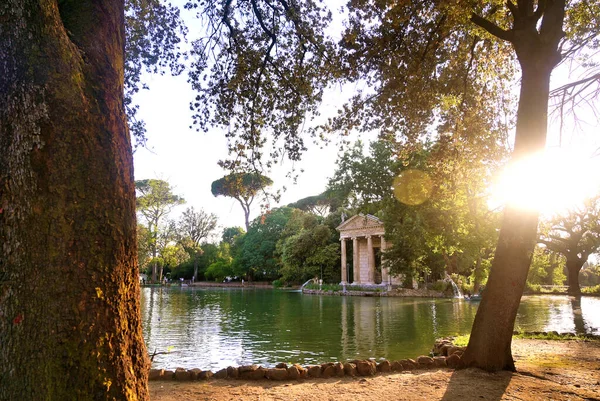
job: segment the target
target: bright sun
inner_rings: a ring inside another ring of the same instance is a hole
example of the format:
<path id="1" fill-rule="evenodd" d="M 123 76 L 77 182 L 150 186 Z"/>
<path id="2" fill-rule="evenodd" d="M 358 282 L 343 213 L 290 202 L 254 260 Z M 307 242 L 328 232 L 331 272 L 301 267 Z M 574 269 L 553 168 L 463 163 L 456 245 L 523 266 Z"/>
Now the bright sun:
<path id="1" fill-rule="evenodd" d="M 492 199 L 489 204 L 492 209 L 504 204 L 511 204 L 522 209 L 539 210 L 544 216 L 562 212 L 580 203 L 587 197 L 597 194 L 600 187 L 600 164 L 598 158 L 582 157 L 588 152 L 569 152 L 563 149 L 549 149 L 543 152 L 509 165 L 498 178 L 492 190 Z"/>

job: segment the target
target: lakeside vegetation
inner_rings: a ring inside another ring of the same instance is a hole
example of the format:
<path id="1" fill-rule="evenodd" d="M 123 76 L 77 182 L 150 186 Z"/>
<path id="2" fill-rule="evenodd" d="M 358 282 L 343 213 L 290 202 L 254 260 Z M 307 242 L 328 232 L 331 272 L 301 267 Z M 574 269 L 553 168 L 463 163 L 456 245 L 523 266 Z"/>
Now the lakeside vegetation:
<path id="1" fill-rule="evenodd" d="M 328 189 L 322 194 L 305 198 L 286 206 L 263 211 L 259 217 L 250 222 L 247 231 L 240 227 L 226 227 L 218 240 L 217 217 L 200 209 L 188 208 L 177 222 L 167 218 L 175 203 L 183 204 L 182 198 L 172 193 L 168 183 L 156 179 L 162 192 L 139 194 L 138 210 L 145 224 L 138 224 L 138 243 L 140 270 L 150 276 L 157 266 L 159 281 L 163 272 L 170 280 L 221 281 L 272 281 L 276 287 L 302 284 L 311 278 L 322 279 L 324 284 L 335 285 L 341 281 L 339 234 L 335 228 L 346 218 L 357 213 L 372 214 L 383 219 L 390 248 L 383 256 L 392 273 L 402 275 L 406 286 L 412 288 L 414 281 L 421 287 L 449 294 L 453 291 L 446 277 L 450 276 L 464 294 L 477 294 L 486 284 L 498 234 L 501 211 L 487 208 L 490 194 L 479 193 L 478 208 L 473 208 L 468 190 L 456 193 L 450 198 L 446 188 L 452 176 L 433 181 L 433 191 L 427 202 L 417 206 L 407 205 L 399 201 L 393 190 L 393 180 L 415 161 L 433 176 L 437 173 L 438 148 L 435 144 L 408 155 L 406 159 L 392 158 L 394 145 L 387 140 L 379 140 L 370 144 L 370 152 L 365 155 L 360 141 L 338 158 L 338 168 L 329 181 Z M 576 282 L 570 287 L 568 261 L 560 249 L 548 246 L 546 239 L 561 233 L 560 223 L 574 218 L 582 209 L 575 209 L 540 222 L 540 244 L 535 249 L 524 292 L 532 294 L 572 293 L 575 288 L 585 294 L 600 295 L 600 266 L 591 259 L 580 266 Z M 596 253 L 600 244 L 600 229 L 596 224 L 600 197 L 587 203 L 588 225 L 581 226 L 579 247 L 589 254 Z M 158 198 L 152 205 L 163 203 L 158 223 L 146 217 L 143 200 L 148 196 Z M 464 175 L 474 177 L 474 182 L 455 182 L 455 186 L 477 186 L 484 172 L 465 165 Z M 499 150 L 494 153 L 494 163 L 501 165 L 505 153 Z M 255 186 L 245 192 L 257 196 L 259 192 Z M 352 265 L 352 252 L 348 253 L 348 264 Z M 488 176 L 494 172 L 486 167 Z"/>

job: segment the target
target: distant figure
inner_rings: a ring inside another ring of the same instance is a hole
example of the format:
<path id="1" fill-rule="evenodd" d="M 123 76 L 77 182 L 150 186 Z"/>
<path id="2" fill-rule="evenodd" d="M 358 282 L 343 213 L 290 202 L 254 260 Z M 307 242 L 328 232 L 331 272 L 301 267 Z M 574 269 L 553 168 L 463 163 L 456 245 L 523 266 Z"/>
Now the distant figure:
<path id="1" fill-rule="evenodd" d="M 241 280 L 242 286 L 244 286 L 244 279 Z"/>

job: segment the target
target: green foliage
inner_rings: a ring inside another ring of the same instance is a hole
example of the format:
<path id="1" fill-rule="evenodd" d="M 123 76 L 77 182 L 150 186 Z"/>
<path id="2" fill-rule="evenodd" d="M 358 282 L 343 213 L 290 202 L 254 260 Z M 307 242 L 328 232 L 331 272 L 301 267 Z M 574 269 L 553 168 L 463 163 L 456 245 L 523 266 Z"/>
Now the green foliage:
<path id="1" fill-rule="evenodd" d="M 232 254 L 234 258 L 233 267 L 234 274 L 239 277 L 244 277 L 248 280 L 270 280 L 279 278 L 279 270 L 281 267 L 281 262 L 275 251 L 277 242 L 282 236 L 287 223 L 291 216 L 293 209 L 285 207 L 283 208 L 277 208 L 270 211 L 262 217 L 254 220 L 246 234 L 237 238 Z"/>
<path id="2" fill-rule="evenodd" d="M 197 260 L 196 262 L 193 257 L 181 263 L 172 269 L 171 278 L 174 279 L 183 278 L 187 280 L 191 279 L 194 275 L 194 269 L 195 263 L 197 263 L 198 269 L 196 280 L 202 280 L 206 279 L 206 271 L 210 265 L 218 261 L 222 254 L 221 248 L 215 244 L 206 243 L 202 245 L 202 253 L 197 256 Z"/>
<path id="3" fill-rule="evenodd" d="M 458 347 L 462 347 L 467 346 L 470 338 L 470 334 L 466 334 L 468 335 L 462 335 L 454 337 L 453 344 Z"/>
<path id="4" fill-rule="evenodd" d="M 249 199 L 254 197 L 257 193 L 273 183 L 271 179 L 258 173 L 233 173 L 214 181 L 211 185 L 211 191 L 214 196 L 225 196 L 237 199 Z"/>
<path id="5" fill-rule="evenodd" d="M 600 285 L 600 264 L 592 264 L 590 263 L 582 269 L 580 273 L 580 284 L 583 286 L 595 286 Z"/>
<path id="6" fill-rule="evenodd" d="M 551 251 L 565 256 L 566 267 L 575 271 L 577 276 L 590 255 L 600 251 L 600 195 L 586 199 L 581 205 L 572 208 L 564 213 L 555 215 L 548 221 L 541 225 L 539 242 L 543 244 Z M 579 283 L 569 283 L 572 290 L 579 290 Z"/>
<path id="7" fill-rule="evenodd" d="M 503 147 L 492 141 L 493 135 L 489 132 L 482 135 L 481 142 L 468 146 L 450 142 L 444 137 L 437 141 L 413 148 L 407 153 L 393 137 L 385 136 L 370 145 L 370 155 L 363 155 L 362 144 L 358 143 L 339 158 L 339 166 L 329 184 L 329 191 L 344 199 L 343 204 L 356 210 L 381 215 L 386 228 L 386 238 L 391 246 L 386 253 L 385 259 L 395 274 L 403 274 L 408 278 L 442 278 L 446 271 L 472 277 L 475 288 L 486 280 L 496 240 L 500 214 L 487 210 L 487 186 L 495 169 L 499 167 L 505 154 Z M 419 205 L 409 205 L 399 202 L 394 195 L 394 179 L 410 169 L 424 172 L 431 178 L 433 187 L 429 200 Z M 471 161 L 463 161 L 458 157 L 459 151 L 469 151 Z"/>
<path id="8" fill-rule="evenodd" d="M 211 191 L 214 196 L 222 196 L 231 197 L 237 200 L 243 208 L 245 219 L 246 231 L 249 231 L 249 223 L 250 208 L 257 194 L 261 191 L 266 195 L 265 188 L 273 184 L 271 179 L 258 173 L 232 173 L 212 182 L 211 187 Z"/>
<path id="9" fill-rule="evenodd" d="M 528 332 L 516 331 L 513 335 L 513 339 L 532 339 L 539 340 L 562 341 L 578 340 L 593 341 L 600 341 L 599 337 L 591 335 L 580 335 L 568 333 L 563 334 L 559 334 L 555 332 Z M 467 346 L 470 338 L 469 334 L 454 337 L 453 344 L 460 347 Z"/>
<path id="10" fill-rule="evenodd" d="M 272 284 L 274 288 L 281 288 L 283 286 L 283 282 L 281 280 L 277 279 L 275 280 L 273 280 Z"/>
<path id="11" fill-rule="evenodd" d="M 146 179 L 135 181 L 136 193 L 136 204 L 138 212 L 142 215 L 150 227 L 156 227 L 161 219 L 170 213 L 173 208 L 186 202 L 179 196 L 172 193 L 172 189 L 169 183 L 163 180 L 155 179 Z"/>
<path id="12" fill-rule="evenodd" d="M 431 289 L 435 291 L 441 292 L 452 291 L 452 287 L 450 283 L 446 281 L 442 280 L 438 280 L 431 285 Z"/>
<path id="13" fill-rule="evenodd" d="M 228 227 L 224 229 L 222 236 L 222 241 L 228 243 L 229 245 L 233 245 L 236 241 L 238 237 L 242 236 L 245 234 L 244 230 L 240 227 Z"/>
<path id="14" fill-rule="evenodd" d="M 551 251 L 548 249 L 539 246 L 535 248 L 527 280 L 528 286 L 534 289 L 536 284 L 541 285 L 563 285 L 566 280 L 566 277 L 563 271 L 565 260 L 564 256 Z"/>
<path id="15" fill-rule="evenodd" d="M 581 292 L 587 295 L 600 295 L 600 285 L 595 285 L 597 286 L 583 288 Z"/>
<path id="16" fill-rule="evenodd" d="M 222 259 L 220 259 L 210 265 L 205 272 L 205 276 L 207 280 L 222 281 L 227 277 L 233 276 L 233 270 L 231 264 L 226 261 Z"/>
<path id="17" fill-rule="evenodd" d="M 222 165 L 233 170 L 245 158 L 255 162 L 261 161 L 261 150 L 268 142 L 272 161 L 284 155 L 295 161 L 305 149 L 304 141 L 298 134 L 308 115 L 315 114 L 325 86 L 331 77 L 329 64 L 333 59 L 333 42 L 324 36 L 324 29 L 331 20 L 331 14 L 322 3 L 311 0 L 296 2 L 283 1 L 219 2 L 211 0 L 189 0 L 185 7 L 197 11 L 206 35 L 193 43 L 194 49 L 190 80 L 198 95 L 192 105 L 194 124 L 205 131 L 214 126 L 226 127 L 230 141 L 230 151 L 235 157 Z"/>
<path id="18" fill-rule="evenodd" d="M 145 271 L 149 264 L 152 257 L 152 238 L 149 231 L 147 227 L 143 225 L 138 223 L 137 226 L 137 239 L 138 261 L 138 266 L 141 271 Z"/>
<path id="19" fill-rule="evenodd" d="M 323 193 L 318 195 L 306 197 L 288 205 L 288 207 L 295 208 L 323 217 L 327 216 L 331 210 L 333 204 L 335 204 L 335 200 L 330 196 L 328 192 Z"/>
<path id="20" fill-rule="evenodd" d="M 194 246 L 199 246 L 202 240 L 206 240 L 217 227 L 217 217 L 214 213 L 209 214 L 202 209 L 196 211 L 193 206 L 183 212 L 179 220 L 177 229 L 179 233 L 180 238 L 189 238 Z"/>
<path id="21" fill-rule="evenodd" d="M 283 281 L 301 283 L 312 277 L 322 277 L 325 282 L 338 281 L 340 276 L 339 257 L 339 241 L 333 229 L 322 223 L 313 215 L 295 209 L 285 227 L 284 234 L 277 244 L 277 252 L 281 257 L 282 267 L 280 271 Z"/>
<path id="22" fill-rule="evenodd" d="M 329 180 L 327 192 L 330 197 L 337 198 L 340 206 L 351 208 L 355 215 L 360 212 L 364 214 L 375 214 L 384 208 L 384 202 L 388 201 L 393 197 L 392 184 L 394 179 L 401 167 L 401 162 L 395 155 L 394 143 L 390 140 L 380 140 L 370 143 L 370 155 L 364 155 L 362 142 L 358 141 L 350 148 L 340 155 L 336 163 L 337 167 L 333 177 Z"/>

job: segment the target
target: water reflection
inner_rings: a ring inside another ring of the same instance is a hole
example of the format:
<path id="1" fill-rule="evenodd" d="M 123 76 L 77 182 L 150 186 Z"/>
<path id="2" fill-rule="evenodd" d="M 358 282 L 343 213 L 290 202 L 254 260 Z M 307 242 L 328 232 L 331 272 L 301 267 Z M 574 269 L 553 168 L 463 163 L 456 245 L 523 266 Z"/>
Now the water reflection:
<path id="1" fill-rule="evenodd" d="M 217 370 L 227 366 L 254 363 L 270 366 L 282 361 L 305 364 L 360 358 L 399 359 L 427 353 L 437 337 L 468 333 L 475 315 L 477 304 L 454 299 L 305 296 L 298 292 L 246 289 L 172 289 L 144 288 L 142 292 L 142 306 L 144 334 L 150 353 L 161 352 L 154 358 L 154 366 L 167 368 L 184 367 Z M 524 297 L 517 319 L 517 326 L 527 331 L 556 330 L 560 332 L 580 330 L 597 333 L 600 329 L 600 298 L 582 297 L 580 301 L 559 297 Z"/>

